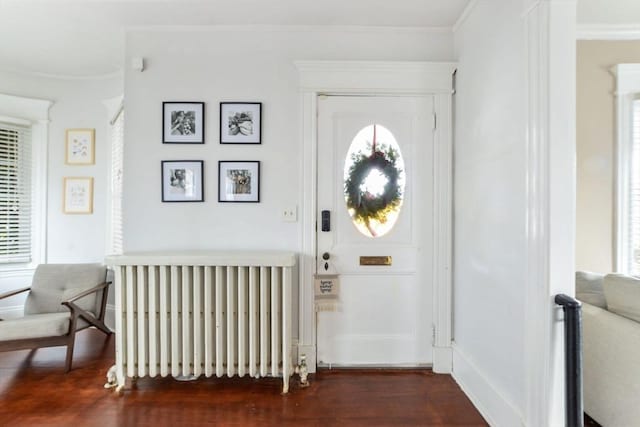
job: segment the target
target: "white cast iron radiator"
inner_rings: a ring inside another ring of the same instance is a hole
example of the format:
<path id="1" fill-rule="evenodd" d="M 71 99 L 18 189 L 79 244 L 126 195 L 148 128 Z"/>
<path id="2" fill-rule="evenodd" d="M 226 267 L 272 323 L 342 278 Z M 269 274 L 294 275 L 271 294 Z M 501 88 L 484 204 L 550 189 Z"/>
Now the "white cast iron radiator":
<path id="1" fill-rule="evenodd" d="M 291 329 L 293 272 L 297 257 L 292 253 L 270 252 L 258 253 L 202 252 L 198 253 L 135 253 L 108 257 L 106 263 L 115 269 L 116 376 L 118 393 L 124 387 L 126 378 L 166 376 L 183 377 L 249 375 L 253 377 L 283 376 L 283 393 L 288 392 L 289 378 L 293 374 Z"/>

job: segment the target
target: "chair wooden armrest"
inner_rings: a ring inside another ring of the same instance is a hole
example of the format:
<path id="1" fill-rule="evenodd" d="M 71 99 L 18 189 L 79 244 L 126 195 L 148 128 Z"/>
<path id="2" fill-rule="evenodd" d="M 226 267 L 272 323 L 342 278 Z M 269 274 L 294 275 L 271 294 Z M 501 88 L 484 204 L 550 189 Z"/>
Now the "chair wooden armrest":
<path id="1" fill-rule="evenodd" d="M 62 304 L 71 303 L 72 303 L 79 299 L 91 294 L 99 291 L 106 288 L 107 287 L 112 283 L 110 282 L 104 282 L 94 287 L 84 291 L 62 302 Z"/>
<path id="2" fill-rule="evenodd" d="M 9 297 L 28 291 L 32 288 L 30 287 L 27 287 L 23 288 L 16 290 L 9 291 L 2 294 L 0 294 L 0 299 L 8 298 Z"/>
<path id="3" fill-rule="evenodd" d="M 107 289 L 111 282 L 104 282 L 90 289 L 84 291 L 62 302 L 61 304 L 69 308 L 71 315 L 71 322 L 70 333 L 75 335 L 77 324 L 77 319 L 81 317 L 90 324 L 96 327 L 109 335 L 111 331 L 104 322 L 104 318 L 106 305 L 107 292 L 103 292 L 102 297 L 100 312 L 95 314 L 95 315 L 78 306 L 75 301 L 96 292 Z"/>

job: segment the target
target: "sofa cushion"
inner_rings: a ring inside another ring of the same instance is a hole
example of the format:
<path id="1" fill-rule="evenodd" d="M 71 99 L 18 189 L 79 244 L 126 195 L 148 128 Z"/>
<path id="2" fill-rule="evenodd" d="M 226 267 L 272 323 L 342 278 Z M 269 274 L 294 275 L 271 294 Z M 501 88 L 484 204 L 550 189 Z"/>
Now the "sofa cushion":
<path id="1" fill-rule="evenodd" d="M 640 323 L 640 279 L 622 274 L 607 274 L 604 279 L 603 286 L 608 308 L 609 311 L 636 321 Z"/>
<path id="2" fill-rule="evenodd" d="M 606 309 L 607 305 L 603 288 L 603 283 L 604 275 L 596 273 L 584 271 L 577 271 L 575 279 L 576 283 L 576 298 L 581 301 L 601 308 Z"/>
<path id="3" fill-rule="evenodd" d="M 70 322 L 70 317 L 68 313 L 54 313 L 30 315 L 0 322 L 0 341 L 6 341 L 10 340 L 36 338 L 65 335 L 69 332 Z"/>

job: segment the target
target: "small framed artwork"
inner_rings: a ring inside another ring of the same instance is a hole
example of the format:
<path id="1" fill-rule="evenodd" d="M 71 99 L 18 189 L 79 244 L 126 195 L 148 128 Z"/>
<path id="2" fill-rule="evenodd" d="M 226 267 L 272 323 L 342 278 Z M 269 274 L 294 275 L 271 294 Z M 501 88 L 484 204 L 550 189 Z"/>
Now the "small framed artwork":
<path id="1" fill-rule="evenodd" d="M 204 102 L 163 102 L 163 143 L 204 144 Z"/>
<path id="2" fill-rule="evenodd" d="M 161 161 L 162 185 L 162 202 L 204 202 L 203 169 L 203 161 L 199 160 L 191 161 Z"/>
<path id="3" fill-rule="evenodd" d="M 95 164 L 95 129 L 66 129 L 65 136 L 65 146 L 66 148 L 65 163 L 69 165 L 91 165 Z"/>
<path id="4" fill-rule="evenodd" d="M 219 161 L 219 181 L 218 202 L 259 202 L 260 186 L 260 161 Z"/>
<path id="5" fill-rule="evenodd" d="M 93 210 L 93 177 L 65 177 L 63 185 L 63 210 L 65 214 L 92 214 Z"/>
<path id="6" fill-rule="evenodd" d="M 262 103 L 256 102 L 240 103 L 220 102 L 220 144 L 261 144 L 261 125 Z"/>

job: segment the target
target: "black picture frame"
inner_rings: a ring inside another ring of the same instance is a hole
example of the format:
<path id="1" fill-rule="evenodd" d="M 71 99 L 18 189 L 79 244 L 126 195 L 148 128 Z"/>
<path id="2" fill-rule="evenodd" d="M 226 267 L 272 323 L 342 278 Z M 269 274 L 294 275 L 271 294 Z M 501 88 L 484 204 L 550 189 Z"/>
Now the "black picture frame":
<path id="1" fill-rule="evenodd" d="M 162 202 L 204 202 L 204 160 L 163 160 L 161 163 L 161 190 Z"/>
<path id="2" fill-rule="evenodd" d="M 204 144 L 205 138 L 205 103 L 188 101 L 181 102 L 175 101 L 166 101 L 162 103 L 162 142 L 165 144 Z"/>
<path id="3" fill-rule="evenodd" d="M 220 144 L 262 144 L 262 125 L 263 121 L 262 102 L 220 102 Z"/>
<path id="4" fill-rule="evenodd" d="M 260 203 L 260 188 L 261 184 L 260 173 L 260 161 L 252 161 L 222 160 L 218 162 L 218 202 L 225 203 Z"/>

